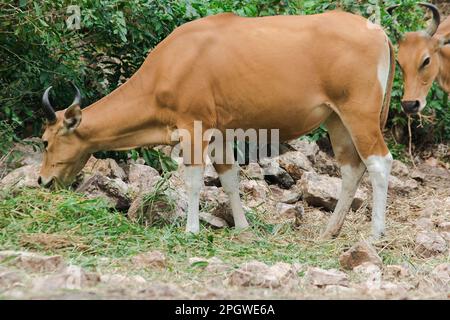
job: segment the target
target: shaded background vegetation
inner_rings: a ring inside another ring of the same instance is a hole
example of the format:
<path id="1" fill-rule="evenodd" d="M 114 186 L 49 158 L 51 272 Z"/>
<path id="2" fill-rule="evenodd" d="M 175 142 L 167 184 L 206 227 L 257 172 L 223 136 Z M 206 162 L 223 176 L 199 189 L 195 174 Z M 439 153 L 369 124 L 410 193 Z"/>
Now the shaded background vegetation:
<path id="1" fill-rule="evenodd" d="M 381 21 L 393 41 L 392 18 L 384 9 L 398 1 L 392 0 L 379 1 L 321 0 L 314 1 L 302 0 L 293 1 L 255 0 L 175 0 L 82 0 L 78 1 L 52 0 L 39 1 L 35 0 L 4 0 L 0 5 L 0 133 L 2 137 L 0 152 L 4 152 L 13 140 L 41 134 L 42 120 L 40 101 L 44 89 L 50 85 L 54 86 L 53 97 L 54 105 L 61 109 L 66 108 L 73 98 L 73 92 L 69 81 L 73 81 L 81 88 L 84 98 L 84 107 L 112 91 L 134 73 L 144 60 L 149 52 L 176 27 L 188 21 L 212 14 L 231 11 L 243 16 L 256 16 L 294 14 L 304 15 L 322 12 L 338 8 L 368 17 L 375 17 L 374 5 L 379 4 Z M 422 145 L 432 142 L 448 142 L 450 138 L 450 115 L 444 93 L 435 84 L 429 98 L 429 105 L 425 111 L 435 119 L 420 128 L 415 123 L 415 142 Z M 416 1 L 406 0 L 396 14 L 402 32 L 424 28 L 425 12 L 415 5 Z M 402 94 L 401 75 L 397 72 L 388 126 L 398 132 L 405 132 L 406 118 L 400 108 L 400 98 Z M 79 5 L 81 9 L 81 30 L 68 30 L 66 20 L 70 15 L 67 11 L 68 5 Z M 400 134 L 398 140 L 390 142 L 391 149 L 402 151 L 406 138 Z M 316 139 L 325 134 L 319 130 L 312 137 Z"/>

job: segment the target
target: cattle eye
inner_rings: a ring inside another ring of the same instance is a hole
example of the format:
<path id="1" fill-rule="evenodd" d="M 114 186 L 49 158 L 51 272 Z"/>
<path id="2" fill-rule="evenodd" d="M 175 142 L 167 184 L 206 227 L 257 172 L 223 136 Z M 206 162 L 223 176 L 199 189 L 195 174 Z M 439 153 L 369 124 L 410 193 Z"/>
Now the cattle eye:
<path id="1" fill-rule="evenodd" d="M 430 57 L 427 57 L 424 61 L 421 67 L 422 68 L 423 68 L 429 65 L 431 61 Z"/>
<path id="2" fill-rule="evenodd" d="M 44 140 L 43 143 L 45 149 L 47 149 L 48 145 L 48 141 Z"/>

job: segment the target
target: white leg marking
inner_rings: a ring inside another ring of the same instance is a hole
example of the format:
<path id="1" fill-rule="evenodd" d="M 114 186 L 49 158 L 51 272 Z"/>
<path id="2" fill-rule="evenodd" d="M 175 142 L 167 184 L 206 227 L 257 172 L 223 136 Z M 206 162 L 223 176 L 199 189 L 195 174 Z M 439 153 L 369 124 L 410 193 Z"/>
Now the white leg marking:
<path id="1" fill-rule="evenodd" d="M 362 162 L 356 167 L 349 165 L 345 165 L 341 167 L 342 182 L 341 186 L 341 190 L 338 202 L 333 213 L 332 217 L 330 219 L 326 229 L 322 236 L 323 237 L 327 237 L 334 236 L 338 234 L 343 224 L 345 217 L 349 210 L 353 201 L 356 192 L 362 177 L 366 169 L 365 165 Z"/>
<path id="2" fill-rule="evenodd" d="M 200 191 L 203 185 L 203 176 L 204 166 L 185 166 L 184 171 L 185 177 L 185 181 L 188 197 L 188 210 L 187 219 L 186 232 L 199 233 L 199 203 Z"/>
<path id="3" fill-rule="evenodd" d="M 248 227 L 249 225 L 246 219 L 245 215 L 240 198 L 239 193 L 239 165 L 234 164 L 231 169 L 219 175 L 220 180 L 224 191 L 229 197 L 234 220 L 236 229 L 243 229 Z"/>
<path id="4" fill-rule="evenodd" d="M 373 237 L 377 239 L 384 234 L 385 228 L 385 213 L 387 200 L 388 182 L 389 177 L 393 160 L 392 156 L 389 152 L 386 156 L 371 156 L 366 159 L 365 163 L 369 173 L 373 191 L 372 227 Z"/>

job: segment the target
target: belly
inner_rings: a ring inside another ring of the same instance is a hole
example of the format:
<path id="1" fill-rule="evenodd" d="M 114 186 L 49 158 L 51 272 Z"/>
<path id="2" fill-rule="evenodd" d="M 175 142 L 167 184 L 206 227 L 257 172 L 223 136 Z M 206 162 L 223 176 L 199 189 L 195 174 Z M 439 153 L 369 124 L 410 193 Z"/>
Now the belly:
<path id="1" fill-rule="evenodd" d="M 334 111 L 324 104 L 320 104 L 313 106 L 281 106 L 275 107 L 255 106 L 251 108 L 240 108 L 231 113 L 229 109 L 222 108 L 218 110 L 218 129 L 224 131 L 227 129 L 240 129 L 244 130 L 254 129 L 258 131 L 262 129 L 273 130 L 278 130 L 279 134 L 280 140 L 284 141 L 296 138 L 308 133 L 321 125 L 329 116 Z"/>

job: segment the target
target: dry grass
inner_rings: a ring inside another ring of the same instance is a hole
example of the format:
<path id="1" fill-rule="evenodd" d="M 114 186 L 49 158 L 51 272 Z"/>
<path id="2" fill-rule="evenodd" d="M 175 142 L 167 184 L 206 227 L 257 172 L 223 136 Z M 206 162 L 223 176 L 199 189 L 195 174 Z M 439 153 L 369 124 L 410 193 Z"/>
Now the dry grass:
<path id="1" fill-rule="evenodd" d="M 370 199 L 356 212 L 349 212 L 340 235 L 336 239 L 327 241 L 318 239 L 331 214 L 305 205 L 305 214 L 298 225 L 294 219 L 282 219 L 276 214 L 273 203 L 268 200 L 250 210 L 247 214 L 252 226 L 248 231 L 240 232 L 228 228 L 216 230 L 203 226 L 199 235 L 184 234 L 184 220 L 170 224 L 148 227 L 130 221 L 120 213 L 112 210 L 100 201 L 87 199 L 70 192 L 51 193 L 38 190 L 26 190 L 21 193 L 5 196 L 0 202 L 0 246 L 5 249 L 19 250 L 30 249 L 55 254 L 61 254 L 73 263 L 97 270 L 102 273 L 118 273 L 144 276 L 147 280 L 171 283 L 190 293 L 183 297 L 234 297 L 259 298 L 281 297 L 300 298 L 316 297 L 324 293 L 305 290 L 298 287 L 286 287 L 274 291 L 255 288 L 240 289 L 224 287 L 223 282 L 229 272 L 211 274 L 189 263 L 189 258 L 196 257 L 208 258 L 215 256 L 224 261 L 231 271 L 246 261 L 257 260 L 270 264 L 281 261 L 325 268 L 339 268 L 338 256 L 356 242 L 368 238 L 371 230 L 370 213 Z M 450 261 L 448 253 L 425 259 L 414 253 L 415 238 L 418 231 L 414 222 L 423 215 L 429 215 L 434 221 L 443 220 L 450 221 L 450 209 L 444 200 L 450 197 L 450 182 L 443 177 L 433 177 L 431 181 L 410 194 L 390 194 L 387 216 L 387 235 L 374 245 L 386 265 L 393 264 L 407 265 L 411 273 L 410 277 L 403 280 L 408 287 L 415 288 L 414 297 L 443 297 L 440 293 L 417 286 L 428 283 L 430 271 L 438 264 Z M 167 268 L 149 269 L 136 268 L 130 260 L 133 255 L 151 250 L 159 250 L 167 256 Z M 252 199 L 247 194 L 244 198 L 248 204 Z"/>
<path id="2" fill-rule="evenodd" d="M 71 248 L 82 251 L 88 249 L 88 246 L 82 242 L 82 237 L 53 233 L 55 234 L 39 233 L 33 233 L 31 234 L 22 234 L 20 237 L 20 245 L 26 248 L 37 250 L 51 251 L 61 249 L 67 248 Z"/>

